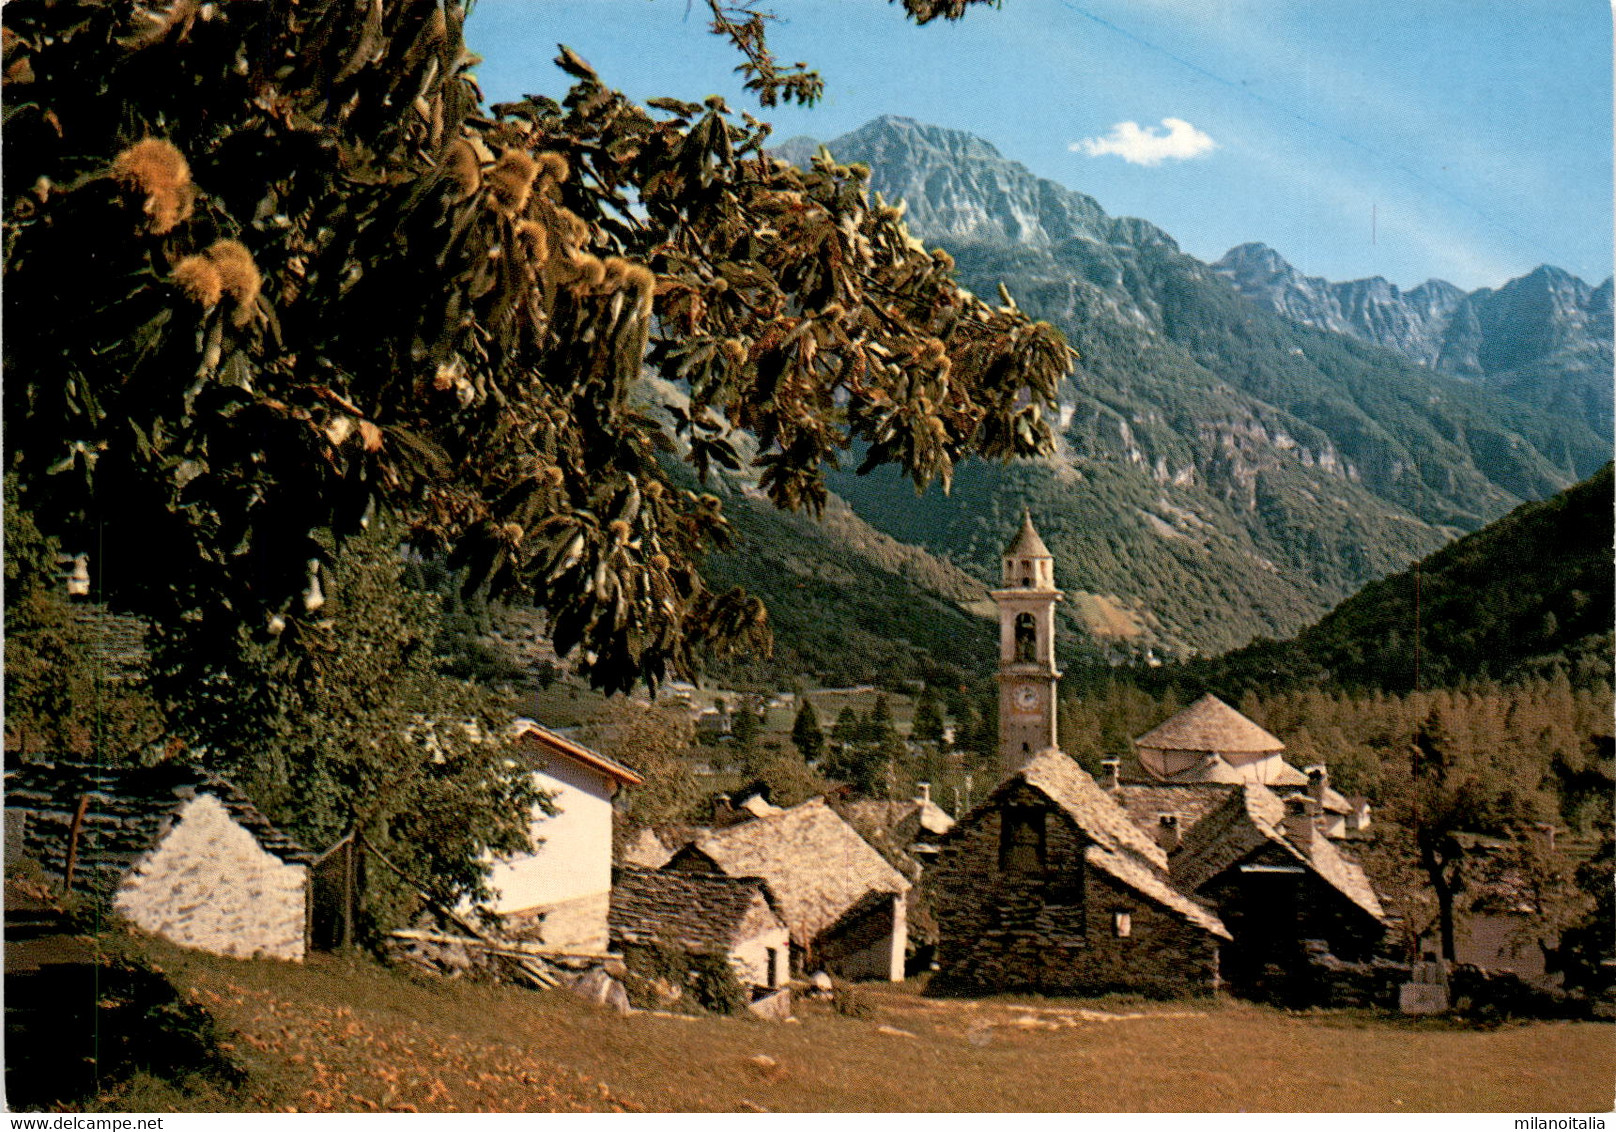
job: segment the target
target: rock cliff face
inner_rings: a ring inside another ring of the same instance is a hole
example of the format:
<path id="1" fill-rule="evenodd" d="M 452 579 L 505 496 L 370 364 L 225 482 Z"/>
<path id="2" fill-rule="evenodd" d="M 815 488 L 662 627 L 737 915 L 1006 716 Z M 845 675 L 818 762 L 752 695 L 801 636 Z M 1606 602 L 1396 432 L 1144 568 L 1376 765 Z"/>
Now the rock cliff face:
<path id="1" fill-rule="evenodd" d="M 1542 497 L 1593 471 L 1609 453 L 1608 432 L 1589 425 L 1576 398 L 1519 400 L 1504 386 L 1518 357 L 1573 356 L 1585 343 L 1570 330 L 1545 331 L 1510 353 L 1494 329 L 1539 309 L 1579 313 L 1585 325 L 1609 324 L 1610 286 L 1584 294 L 1565 273 L 1470 296 L 1436 280 L 1404 293 L 1382 279 L 1339 285 L 1302 276 L 1270 249 L 1248 244 L 1211 266 L 1182 253 L 1170 236 L 1144 220 L 1109 217 L 1092 198 L 1035 176 L 979 138 L 888 116 L 827 144 L 837 160 L 869 166 L 871 189 L 905 205 L 911 231 L 954 255 L 963 284 L 988 297 L 1002 284 L 1023 309 L 1060 327 L 1081 358 L 1060 404 L 1059 451 L 1048 460 L 959 469 L 952 497 L 931 493 L 919 500 L 896 477 L 836 474 L 831 485 L 873 526 L 988 579 L 1024 501 L 1032 506 L 1068 589 L 1115 596 L 1152 627 L 1146 643 L 1160 651 L 1218 651 L 1257 636 L 1287 636 L 1353 591 L 1527 498 Z M 1474 340 L 1467 348 L 1487 381 L 1446 373 L 1443 352 Z M 819 143 L 794 138 L 782 155 L 805 164 Z"/>

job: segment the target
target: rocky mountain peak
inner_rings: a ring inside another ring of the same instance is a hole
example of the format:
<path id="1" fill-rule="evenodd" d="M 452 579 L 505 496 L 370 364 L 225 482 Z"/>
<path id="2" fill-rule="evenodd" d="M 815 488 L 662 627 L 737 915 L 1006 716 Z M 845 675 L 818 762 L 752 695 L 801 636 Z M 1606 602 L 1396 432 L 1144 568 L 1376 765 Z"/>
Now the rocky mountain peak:
<path id="1" fill-rule="evenodd" d="M 1219 273 L 1254 280 L 1264 277 L 1293 279 L 1300 278 L 1299 273 L 1277 251 L 1260 242 L 1248 242 L 1233 247 L 1218 261 L 1211 266 Z"/>
<path id="2" fill-rule="evenodd" d="M 872 170 L 871 187 L 888 199 L 906 201 L 908 226 L 921 238 L 950 245 L 1010 245 L 1047 250 L 1071 240 L 1132 245 L 1172 243 L 1165 233 L 1143 221 L 1110 218 L 1094 199 L 1037 176 L 1021 164 L 1005 158 L 992 144 L 967 132 L 924 124 L 905 117 L 886 114 L 827 144 L 839 161 L 863 163 Z M 802 148 L 793 142 L 774 151 L 786 159 L 803 164 Z"/>
<path id="3" fill-rule="evenodd" d="M 938 158 L 1003 161 L 1002 155 L 990 142 L 967 132 L 921 123 L 911 118 L 888 114 L 874 119 L 838 140 L 838 144 L 885 151 L 889 160 L 906 150 L 918 156 L 930 151 L 930 160 Z"/>

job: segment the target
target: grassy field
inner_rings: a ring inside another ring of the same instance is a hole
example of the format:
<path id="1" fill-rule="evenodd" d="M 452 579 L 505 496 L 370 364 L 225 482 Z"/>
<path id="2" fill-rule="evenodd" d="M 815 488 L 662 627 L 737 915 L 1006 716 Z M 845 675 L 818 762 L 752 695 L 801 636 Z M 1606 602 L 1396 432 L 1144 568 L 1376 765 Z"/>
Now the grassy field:
<path id="1" fill-rule="evenodd" d="M 225 1031 L 230 1054 L 249 1073 L 243 1086 L 202 1085 L 187 1093 L 142 1075 L 102 1093 L 92 1108 L 243 1108 L 286 1111 L 640 1111 L 939 1110 L 1190 1111 L 1609 1111 L 1616 1088 L 1616 1026 L 1588 1023 L 1528 1023 L 1484 1031 L 1338 1012 L 1295 1014 L 1233 1002 L 1134 1005 L 1105 1000 L 933 1000 L 911 985 L 858 987 L 867 1016 L 847 1017 L 820 1003 L 800 1003 L 794 1025 L 741 1019 L 616 1016 L 559 993 L 410 978 L 363 962 L 323 956 L 301 966 L 266 961 L 238 962 L 143 945 L 186 998 L 208 1009 Z"/>

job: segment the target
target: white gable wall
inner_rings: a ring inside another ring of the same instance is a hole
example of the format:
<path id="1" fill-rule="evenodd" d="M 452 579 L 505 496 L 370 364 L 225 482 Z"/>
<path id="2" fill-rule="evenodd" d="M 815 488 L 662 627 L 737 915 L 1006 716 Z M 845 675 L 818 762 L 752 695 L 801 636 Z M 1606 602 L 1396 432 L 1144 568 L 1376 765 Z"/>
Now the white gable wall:
<path id="1" fill-rule="evenodd" d="M 495 861 L 489 883 L 497 895 L 492 908 L 502 914 L 529 913 L 568 906 L 566 915 L 552 915 L 537 932 L 544 943 L 560 949 L 605 950 L 607 935 L 606 917 L 611 883 L 612 794 L 616 783 L 608 775 L 567 758 L 540 751 L 533 753 L 535 784 L 551 795 L 554 817 L 535 809 L 530 831 L 534 852 Z"/>
<path id="2" fill-rule="evenodd" d="M 789 977 L 790 955 L 789 931 L 774 913 L 760 892 L 754 900 L 736 934 L 736 939 L 729 952 L 729 960 L 741 984 L 746 987 L 763 987 L 784 985 Z M 776 955 L 775 982 L 769 982 L 769 952 L 772 948 Z"/>
<path id="3" fill-rule="evenodd" d="M 140 928 L 179 945 L 242 959 L 259 955 L 286 960 L 301 960 L 304 956 L 307 900 L 307 868 L 286 863 L 262 848 L 254 836 L 235 821 L 224 804 L 212 795 L 200 794 L 183 805 L 167 833 L 135 866 L 114 895 L 114 909 Z"/>

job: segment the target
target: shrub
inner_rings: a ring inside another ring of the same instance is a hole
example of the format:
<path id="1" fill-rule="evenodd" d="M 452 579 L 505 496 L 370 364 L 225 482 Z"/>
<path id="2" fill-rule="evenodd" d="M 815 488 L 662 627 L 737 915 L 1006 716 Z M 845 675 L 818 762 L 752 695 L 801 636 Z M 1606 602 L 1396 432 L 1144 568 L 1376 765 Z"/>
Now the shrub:
<path id="1" fill-rule="evenodd" d="M 676 943 L 665 939 L 630 945 L 624 949 L 628 976 L 624 985 L 637 1005 L 664 1007 L 669 1003 L 649 1000 L 656 997 L 655 984 L 682 988 L 687 994 L 679 1000 L 716 1014 L 734 1014 L 742 1012 L 749 1003 L 749 995 L 736 976 L 726 956 L 717 954 L 692 954 Z"/>
<path id="2" fill-rule="evenodd" d="M 833 988 L 832 1003 L 833 1009 L 842 1016 L 853 1018 L 869 1018 L 873 1011 L 869 1002 L 856 988 L 843 984 L 838 984 Z"/>

